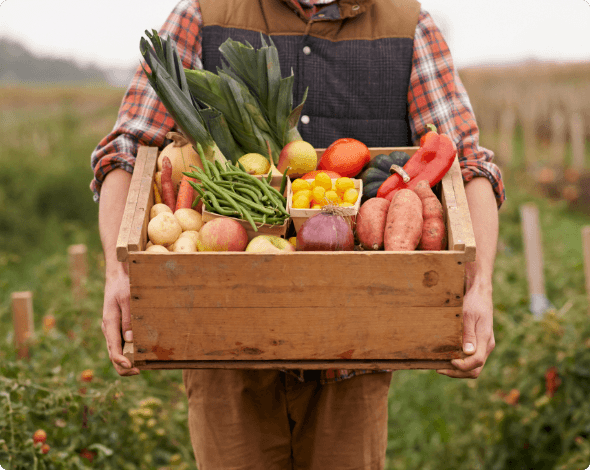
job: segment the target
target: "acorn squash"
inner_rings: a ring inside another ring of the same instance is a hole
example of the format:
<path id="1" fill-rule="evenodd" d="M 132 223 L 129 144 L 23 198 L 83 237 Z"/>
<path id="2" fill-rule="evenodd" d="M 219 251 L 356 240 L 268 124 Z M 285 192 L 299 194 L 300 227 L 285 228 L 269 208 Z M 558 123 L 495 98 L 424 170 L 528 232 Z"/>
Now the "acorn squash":
<path id="1" fill-rule="evenodd" d="M 363 200 L 375 197 L 380 186 L 393 172 L 391 169 L 392 165 L 403 167 L 411 157 L 406 152 L 398 151 L 394 151 L 389 154 L 380 154 L 374 157 L 364 168 L 359 178 L 363 180 Z"/>

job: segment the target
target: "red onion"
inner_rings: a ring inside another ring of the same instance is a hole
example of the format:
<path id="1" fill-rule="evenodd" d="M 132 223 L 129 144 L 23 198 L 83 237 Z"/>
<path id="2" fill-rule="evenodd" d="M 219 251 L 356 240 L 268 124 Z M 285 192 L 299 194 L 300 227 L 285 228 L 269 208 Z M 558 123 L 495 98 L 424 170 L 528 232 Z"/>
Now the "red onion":
<path id="1" fill-rule="evenodd" d="M 343 216 L 339 215 L 336 207 L 325 206 L 321 212 L 311 217 L 304 222 L 297 233 L 297 240 L 296 251 L 354 251 L 354 235 L 350 225 Z"/>

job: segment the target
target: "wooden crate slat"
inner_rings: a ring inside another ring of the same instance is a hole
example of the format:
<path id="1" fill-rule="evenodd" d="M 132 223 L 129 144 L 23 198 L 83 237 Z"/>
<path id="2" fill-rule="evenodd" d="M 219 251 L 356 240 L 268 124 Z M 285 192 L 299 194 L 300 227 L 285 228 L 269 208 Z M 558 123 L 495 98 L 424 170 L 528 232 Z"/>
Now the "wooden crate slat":
<path id="1" fill-rule="evenodd" d="M 461 353 L 462 306 L 442 308 L 402 307 L 398 308 L 301 308 L 297 309 L 269 307 L 250 311 L 232 308 L 205 309 L 193 308 L 178 308 L 166 313 L 166 321 L 163 322 L 162 309 L 146 308 L 133 316 L 135 360 L 221 360 L 327 359 L 448 359 L 459 357 Z"/>
<path id="2" fill-rule="evenodd" d="M 460 173 L 458 159 L 456 156 L 453 164 L 448 172 L 443 178 L 442 183 L 442 192 L 443 198 L 442 202 L 444 206 L 446 214 L 448 241 L 448 249 L 462 251 L 466 248 L 462 240 L 463 236 L 460 214 L 460 210 L 458 204 L 453 179 L 456 173 Z"/>
<path id="3" fill-rule="evenodd" d="M 137 361 L 136 366 L 143 370 L 162 370 L 199 368 L 208 369 L 212 368 L 221 369 L 235 369 L 239 368 L 254 369 L 296 369 L 313 370 L 332 369 L 397 370 L 420 369 L 452 369 L 453 367 L 449 360 L 380 360 L 366 361 L 362 360 L 330 361 L 323 360 L 319 361 L 235 361 L 216 360 L 218 361 Z"/>
<path id="4" fill-rule="evenodd" d="M 157 148 L 153 147 L 149 147 L 147 154 L 145 156 L 145 164 L 143 174 L 141 178 L 137 204 L 131 226 L 129 237 L 128 248 L 129 252 L 143 250 L 147 239 L 147 225 L 149 221 L 149 212 L 153 204 L 153 175 L 155 174 L 158 152 Z"/>
<path id="5" fill-rule="evenodd" d="M 197 258 L 192 254 L 132 254 L 130 258 L 131 300 L 134 308 L 219 307 L 254 308 L 272 305 L 277 307 L 314 306 L 371 306 L 389 305 L 452 306 L 461 304 L 464 285 L 464 257 L 462 252 L 418 252 L 408 253 L 362 252 L 319 253 L 307 252 L 279 254 L 223 253 L 201 253 Z M 215 296 L 201 295 L 206 292 L 215 292 Z"/>
<path id="6" fill-rule="evenodd" d="M 476 255 L 476 247 L 472 224 L 460 166 L 458 159 L 456 159 L 453 165 L 454 169 L 451 174 L 456 201 L 458 209 L 458 224 L 460 227 L 461 238 L 457 240 L 458 244 L 462 245 L 461 249 L 465 251 L 465 260 L 469 262 L 475 261 Z"/>
<path id="7" fill-rule="evenodd" d="M 141 183 L 143 176 L 146 160 L 146 156 L 148 152 L 148 147 L 141 146 L 138 151 L 127 197 L 123 216 L 117 239 L 116 252 L 118 261 L 123 262 L 127 262 L 129 238 L 131 232 L 131 228 L 136 210 Z"/>

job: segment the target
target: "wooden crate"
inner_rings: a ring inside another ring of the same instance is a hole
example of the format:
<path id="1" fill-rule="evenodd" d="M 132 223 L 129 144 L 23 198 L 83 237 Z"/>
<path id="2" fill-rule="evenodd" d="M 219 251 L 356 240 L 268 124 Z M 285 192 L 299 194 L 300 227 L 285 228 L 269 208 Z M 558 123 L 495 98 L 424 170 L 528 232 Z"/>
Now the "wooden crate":
<path id="1" fill-rule="evenodd" d="M 140 147 L 117 244 L 118 259 L 129 263 L 132 326 L 135 344 L 125 344 L 125 353 L 139 369 L 217 368 L 382 369 L 427 369 L 450 368 L 450 359 L 462 357 L 462 308 L 464 289 L 465 263 L 475 259 L 475 243 L 458 159 L 440 184 L 448 231 L 449 250 L 402 252 L 301 252 L 270 254 L 238 252 L 168 253 L 146 253 L 148 215 L 152 204 L 152 180 L 155 170 L 157 149 Z M 372 155 L 391 152 L 390 148 L 373 148 Z"/>

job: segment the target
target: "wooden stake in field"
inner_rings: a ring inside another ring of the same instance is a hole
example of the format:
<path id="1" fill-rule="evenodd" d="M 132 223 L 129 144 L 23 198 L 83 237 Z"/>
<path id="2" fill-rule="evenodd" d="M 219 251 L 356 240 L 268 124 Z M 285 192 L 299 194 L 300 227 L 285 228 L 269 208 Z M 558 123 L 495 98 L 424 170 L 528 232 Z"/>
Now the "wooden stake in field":
<path id="1" fill-rule="evenodd" d="M 79 244 L 75 245 L 68 246 L 69 269 L 72 288 L 72 296 L 75 301 L 80 301 L 85 297 L 86 293 L 85 285 L 86 283 L 88 271 L 87 262 L 87 247 L 83 244 Z"/>
<path id="2" fill-rule="evenodd" d="M 550 158 L 551 162 L 560 167 L 564 166 L 566 138 L 565 140 L 566 121 L 561 111 L 555 110 L 551 116 L 551 156 Z"/>
<path id="3" fill-rule="evenodd" d="M 15 347 L 17 351 L 17 356 L 21 359 L 30 357 L 29 352 L 28 343 L 34 332 L 32 292 L 27 291 L 15 292 L 11 294 L 13 321 L 15 335 L 14 336 Z"/>
<path id="4" fill-rule="evenodd" d="M 590 226 L 586 226 L 582 228 L 582 236 L 583 250 L 584 262 L 585 282 L 586 290 L 588 301 L 588 313 L 590 316 Z"/>
<path id="5" fill-rule="evenodd" d="M 575 113 L 571 115 L 569 124 L 570 128 L 570 133 L 572 153 L 572 167 L 576 170 L 580 171 L 584 169 L 585 163 L 585 147 L 584 124 L 583 116 L 579 113 Z"/>
<path id="6" fill-rule="evenodd" d="M 539 222 L 539 214 L 537 206 L 533 204 L 525 204 L 520 208 L 521 218 L 521 223 L 523 234 L 530 302 L 529 308 L 535 317 L 541 317 L 552 306 L 546 296 L 544 274 L 544 267 L 540 225 Z"/>

